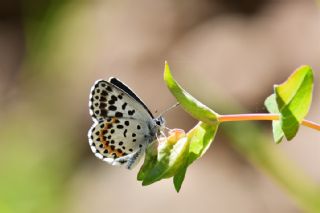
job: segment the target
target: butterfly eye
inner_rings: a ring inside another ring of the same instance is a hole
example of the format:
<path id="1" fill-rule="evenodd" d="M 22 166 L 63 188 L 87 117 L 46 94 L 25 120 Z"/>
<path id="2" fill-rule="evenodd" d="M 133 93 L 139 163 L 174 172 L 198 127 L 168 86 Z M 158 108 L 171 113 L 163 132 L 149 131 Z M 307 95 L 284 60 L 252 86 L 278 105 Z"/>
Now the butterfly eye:
<path id="1" fill-rule="evenodd" d="M 164 118 L 161 116 L 157 118 L 156 117 L 155 122 L 158 126 L 162 126 L 165 122 Z"/>

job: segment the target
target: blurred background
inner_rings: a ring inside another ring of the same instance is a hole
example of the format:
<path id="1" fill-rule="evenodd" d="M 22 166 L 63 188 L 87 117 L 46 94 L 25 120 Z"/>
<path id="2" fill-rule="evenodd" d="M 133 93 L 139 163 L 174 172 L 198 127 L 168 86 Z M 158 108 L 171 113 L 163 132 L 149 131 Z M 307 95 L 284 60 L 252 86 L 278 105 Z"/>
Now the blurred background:
<path id="1" fill-rule="evenodd" d="M 175 192 L 171 178 L 143 188 L 136 178 L 139 166 L 132 171 L 120 168 L 111 167 L 93 156 L 87 141 L 87 132 L 92 123 L 88 110 L 88 97 L 90 88 L 96 79 L 116 76 L 126 83 L 141 97 L 152 112 L 161 112 L 175 103 L 162 79 L 164 63 L 168 59 L 173 74 L 183 87 L 200 100 L 221 114 L 265 112 L 263 104 L 265 98 L 272 93 L 273 84 L 283 82 L 294 69 L 303 64 L 312 65 L 315 73 L 314 101 L 307 119 L 320 122 L 319 108 L 320 104 L 319 80 L 320 56 L 320 11 L 316 1 L 308 0 L 163 0 L 159 1 L 131 0 L 14 0 L 1 2 L 0 13 L 0 213 L 10 213 L 65 212 L 70 213 L 111 212 L 241 212 L 320 212 L 319 132 L 302 127 L 293 142 L 274 145 L 270 122 L 245 122 L 222 125 L 213 144 L 205 156 L 190 167 L 180 193 Z M 166 117 L 168 127 L 188 130 L 198 122 L 178 108 L 169 112 Z"/>

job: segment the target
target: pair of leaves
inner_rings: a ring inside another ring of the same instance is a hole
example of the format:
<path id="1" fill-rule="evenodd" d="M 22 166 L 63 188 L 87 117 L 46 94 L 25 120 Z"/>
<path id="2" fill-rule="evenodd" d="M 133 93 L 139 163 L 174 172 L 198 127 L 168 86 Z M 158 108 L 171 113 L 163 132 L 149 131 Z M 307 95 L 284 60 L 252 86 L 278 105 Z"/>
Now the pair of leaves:
<path id="1" fill-rule="evenodd" d="M 218 127 L 218 124 L 214 125 L 209 125 L 202 122 L 199 122 L 195 127 L 186 134 L 181 130 L 174 130 L 170 136 L 164 140 L 155 141 L 154 143 L 150 144 L 146 152 L 145 161 L 138 174 L 138 180 L 142 181 L 142 185 L 148 185 L 160 180 L 173 177 L 173 180 L 176 191 L 179 192 L 185 176 L 188 166 L 204 154 L 209 147 L 214 137 Z"/>
<path id="2" fill-rule="evenodd" d="M 173 130 L 168 138 L 153 142 L 147 149 L 144 163 L 139 172 L 137 179 L 141 181 L 143 185 L 148 185 L 160 180 L 173 177 L 173 180 L 176 191 L 179 192 L 183 183 L 188 166 L 203 155 L 209 147 L 214 138 L 214 137 L 219 125 L 218 118 L 219 115 L 194 98 L 181 87 L 172 77 L 168 64 L 166 63 L 165 67 L 164 78 L 170 91 L 171 91 L 184 110 L 200 121 L 194 128 L 187 133 L 181 130 Z"/>
<path id="3" fill-rule="evenodd" d="M 274 93 L 266 99 L 265 104 L 267 110 L 271 113 L 275 113 L 280 114 L 280 119 L 277 121 L 273 121 L 273 131 L 274 139 L 276 143 L 280 143 L 285 135 L 287 140 L 292 140 L 297 133 L 300 125 L 304 118 L 307 114 L 309 110 L 311 103 L 312 99 L 313 81 L 313 73 L 311 67 L 307 66 L 302 66 L 295 71 L 285 82 L 279 85 L 274 85 Z"/>

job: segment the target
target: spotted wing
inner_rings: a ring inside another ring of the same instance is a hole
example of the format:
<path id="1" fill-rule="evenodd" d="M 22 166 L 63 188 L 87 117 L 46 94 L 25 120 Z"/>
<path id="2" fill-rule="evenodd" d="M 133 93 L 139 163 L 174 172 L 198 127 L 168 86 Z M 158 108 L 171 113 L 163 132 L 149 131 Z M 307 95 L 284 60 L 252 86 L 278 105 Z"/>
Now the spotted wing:
<path id="1" fill-rule="evenodd" d="M 92 126 L 88 133 L 90 147 L 96 156 L 112 165 L 119 165 L 126 164 L 127 168 L 131 169 L 143 154 L 147 144 L 155 139 L 155 135 L 149 135 L 147 123 L 141 123 L 137 120 L 124 118 L 108 118 L 108 119 L 97 122 Z"/>
<path id="2" fill-rule="evenodd" d="M 94 121 L 98 121 L 102 119 L 110 118 L 114 117 L 121 118 L 131 118 L 142 121 L 146 121 L 150 122 L 153 118 L 152 115 L 139 98 L 140 102 L 133 97 L 137 97 L 133 92 L 126 87 L 134 96 L 130 96 L 127 92 L 120 88 L 116 85 L 104 80 L 96 81 L 91 90 L 89 104 L 90 113 Z"/>

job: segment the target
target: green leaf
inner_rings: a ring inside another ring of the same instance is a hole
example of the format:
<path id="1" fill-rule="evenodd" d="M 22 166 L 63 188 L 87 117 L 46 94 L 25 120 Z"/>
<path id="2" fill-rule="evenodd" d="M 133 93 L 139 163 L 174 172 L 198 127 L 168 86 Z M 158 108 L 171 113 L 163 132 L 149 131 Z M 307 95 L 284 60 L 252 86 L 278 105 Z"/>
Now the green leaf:
<path id="1" fill-rule="evenodd" d="M 302 121 L 307 114 L 309 110 L 311 103 L 312 99 L 313 81 L 313 73 L 311 67 L 307 66 L 302 66 L 295 71 L 285 82 L 280 85 L 275 85 L 276 103 L 277 101 L 278 108 L 281 114 L 281 121 L 282 129 L 287 140 L 291 140 L 296 134 Z"/>
<path id="2" fill-rule="evenodd" d="M 150 145 L 146 152 L 146 157 L 144 163 L 139 172 L 137 179 L 142 181 L 142 185 L 148 185 L 160 180 L 172 177 L 176 191 L 179 192 L 183 183 L 187 169 L 193 162 L 204 154 L 211 144 L 220 123 L 218 120 L 219 115 L 194 98 L 188 93 L 174 80 L 167 63 L 165 66 L 164 78 L 169 89 L 184 109 L 194 117 L 200 121 L 195 127 L 186 134 L 180 130 L 173 130 L 169 137 L 160 139 L 159 143 L 155 143 L 155 145 Z"/>
<path id="3" fill-rule="evenodd" d="M 182 183 L 183 183 L 187 169 L 187 167 L 191 164 L 197 159 L 201 157 L 206 152 L 213 140 L 218 129 L 219 123 L 217 123 L 214 125 L 209 125 L 205 123 L 201 122 L 199 122 L 194 128 L 187 133 L 187 137 L 190 145 L 189 148 L 188 152 L 188 156 L 186 157 L 187 161 L 184 162 L 174 177 L 174 185 L 178 193 L 180 191 Z"/>
<path id="4" fill-rule="evenodd" d="M 150 170 L 156 165 L 157 161 L 157 156 L 158 152 L 157 147 L 158 149 L 159 142 L 156 140 L 147 147 L 145 157 L 144 163 L 140 169 L 137 176 L 137 180 L 142 181 L 143 181 Z"/>
<path id="5" fill-rule="evenodd" d="M 217 123 L 214 125 L 209 125 L 205 123 L 201 122 L 199 122 L 196 127 L 191 130 L 187 133 L 188 140 L 190 140 L 190 144 L 188 162 L 189 165 L 202 156 L 206 152 L 214 138 L 216 133 L 218 129 L 219 123 Z"/>
<path id="6" fill-rule="evenodd" d="M 281 121 L 279 120 L 274 120 L 273 122 L 272 120 L 273 134 L 274 140 L 277 144 L 281 142 L 284 136 L 282 129 Z M 277 105 L 276 98 L 275 94 L 271 94 L 265 101 L 265 105 L 267 109 L 270 113 L 273 113 L 280 114 L 279 110 Z"/>
<path id="7" fill-rule="evenodd" d="M 187 157 L 189 146 L 189 142 L 186 137 L 179 139 L 178 141 L 174 146 L 171 153 L 170 158 L 168 170 L 166 172 L 164 176 L 164 178 L 169 178 L 174 176 L 183 164 L 184 165 L 186 161 L 187 163 Z"/>
<path id="8" fill-rule="evenodd" d="M 173 177 L 174 185 L 178 193 L 184 180 L 187 167 L 204 154 L 211 144 L 218 128 L 219 122 L 214 125 L 209 125 L 202 122 L 199 122 L 195 127 L 186 134 L 182 133 L 182 131 L 176 131 L 167 138 L 158 143 L 154 143 L 148 147 L 144 163 L 139 172 L 137 179 L 142 181 L 142 185 L 148 185 L 160 180 Z"/>
<path id="9" fill-rule="evenodd" d="M 160 141 L 157 148 L 157 155 L 154 155 L 154 150 L 150 151 L 149 148 L 153 149 L 155 147 L 150 147 L 147 149 L 146 156 L 144 163 L 138 174 L 138 180 L 143 180 L 142 185 L 148 185 L 153 183 L 162 179 L 169 178 L 173 176 L 179 168 L 183 161 L 188 149 L 189 145 L 187 139 L 186 141 L 185 133 L 179 130 L 179 133 L 177 131 L 166 139 Z"/>
<path id="10" fill-rule="evenodd" d="M 164 75 L 164 79 L 167 85 L 167 86 L 173 95 L 177 100 L 185 111 L 189 113 L 190 115 L 199 120 L 209 124 L 215 124 L 218 122 L 218 118 L 219 114 L 215 112 L 203 104 L 193 97 L 180 86 L 174 79 L 171 73 L 168 63 L 166 61 L 165 66 Z"/>
<path id="11" fill-rule="evenodd" d="M 186 161 L 180 168 L 174 176 L 173 179 L 174 186 L 177 192 L 181 191 L 180 190 L 185 177 L 186 172 L 188 167 L 188 163 Z"/>

